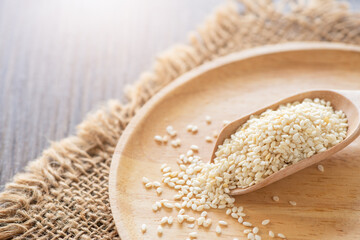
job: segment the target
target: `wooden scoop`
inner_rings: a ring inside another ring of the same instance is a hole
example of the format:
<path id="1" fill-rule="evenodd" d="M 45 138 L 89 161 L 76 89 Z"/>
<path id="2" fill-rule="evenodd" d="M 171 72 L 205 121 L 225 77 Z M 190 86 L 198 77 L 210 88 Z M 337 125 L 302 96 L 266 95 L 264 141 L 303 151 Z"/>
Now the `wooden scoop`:
<path id="1" fill-rule="evenodd" d="M 228 138 L 243 124 L 249 119 L 251 115 L 258 115 L 268 109 L 277 109 L 280 105 L 297 101 L 301 101 L 307 98 L 313 99 L 318 98 L 330 101 L 334 110 L 341 110 L 346 114 L 349 125 L 346 138 L 343 141 L 324 152 L 318 153 L 308 158 L 304 159 L 277 172 L 272 174 L 256 184 L 246 188 L 238 188 L 231 191 L 230 195 L 242 195 L 256 190 L 282 179 L 322 160 L 341 150 L 355 140 L 360 133 L 360 117 L 359 113 L 360 101 L 360 91 L 342 90 L 316 90 L 299 93 L 298 94 L 284 99 L 241 118 L 230 123 L 223 128 L 220 133 L 215 144 L 211 160 L 213 163 L 218 146 L 222 144 L 226 138 Z"/>

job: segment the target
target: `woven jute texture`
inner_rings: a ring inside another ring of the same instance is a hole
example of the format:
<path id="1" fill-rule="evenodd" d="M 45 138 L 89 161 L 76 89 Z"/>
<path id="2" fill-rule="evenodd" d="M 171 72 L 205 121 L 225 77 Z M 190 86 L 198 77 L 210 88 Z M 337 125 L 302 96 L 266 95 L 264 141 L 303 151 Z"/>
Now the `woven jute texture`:
<path id="1" fill-rule="evenodd" d="M 127 90 L 128 102 L 123 104 L 115 100 L 110 101 L 102 108 L 90 114 L 78 127 L 76 135 L 54 143 L 37 159 L 28 165 L 25 173 L 18 174 L 11 183 L 7 184 L 5 191 L 0 195 L 0 239 L 120 239 L 111 214 L 108 196 L 108 179 L 110 162 L 116 143 L 129 122 L 140 107 L 165 85 L 184 73 L 208 61 L 236 51 L 261 45 L 293 41 L 324 41 L 360 44 L 360 13 L 350 13 L 346 3 L 329 0 L 297 1 L 276 2 L 276 5 L 270 0 L 243 0 L 239 2 L 227 3 L 217 9 L 198 30 L 190 34 L 189 43 L 174 47 L 158 57 L 152 70 L 143 74 L 137 83 Z"/>

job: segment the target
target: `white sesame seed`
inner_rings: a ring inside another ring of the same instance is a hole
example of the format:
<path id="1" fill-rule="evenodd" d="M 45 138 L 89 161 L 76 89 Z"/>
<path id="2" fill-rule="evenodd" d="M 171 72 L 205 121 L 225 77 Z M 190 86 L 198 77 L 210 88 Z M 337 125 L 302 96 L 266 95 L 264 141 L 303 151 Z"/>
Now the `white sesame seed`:
<path id="1" fill-rule="evenodd" d="M 254 227 L 252 231 L 253 231 L 254 234 L 257 234 L 259 232 L 259 228 L 258 227 Z"/>
<path id="2" fill-rule="evenodd" d="M 253 225 L 249 222 L 243 222 L 242 224 L 245 226 L 250 227 Z"/>
<path id="3" fill-rule="evenodd" d="M 213 141 L 213 139 L 211 137 L 207 136 L 205 138 L 206 142 L 210 142 L 209 143 Z"/>
<path id="4" fill-rule="evenodd" d="M 248 232 L 247 238 L 250 240 L 254 240 L 255 238 L 254 234 L 251 232 L 249 234 Z"/>
<path id="5" fill-rule="evenodd" d="M 296 206 L 298 204 L 294 201 L 289 201 L 289 204 L 293 206 Z"/>
<path id="6" fill-rule="evenodd" d="M 251 232 L 253 230 L 249 229 L 245 229 L 243 230 L 244 234 L 247 234 Z"/>
<path id="7" fill-rule="evenodd" d="M 243 218 L 240 216 L 238 219 L 239 224 L 240 223 L 243 223 Z"/>
<path id="8" fill-rule="evenodd" d="M 161 187 L 158 187 L 156 190 L 157 194 L 160 195 L 161 195 L 162 191 L 163 191 Z"/>
<path id="9" fill-rule="evenodd" d="M 184 216 L 182 215 L 177 215 L 177 220 L 180 224 L 183 223 L 184 219 Z"/>
<path id="10" fill-rule="evenodd" d="M 163 217 L 160 221 L 161 226 L 162 225 L 166 223 L 167 223 L 168 219 L 168 217 L 164 216 L 166 217 Z"/>
<path id="11" fill-rule="evenodd" d="M 165 145 L 168 141 L 168 135 L 167 137 L 166 135 L 162 137 L 162 141 Z"/>
<path id="12" fill-rule="evenodd" d="M 168 224 L 171 225 L 173 224 L 173 218 L 174 217 L 170 216 L 168 218 Z"/>
<path id="13" fill-rule="evenodd" d="M 217 223 L 220 225 L 226 226 L 229 224 L 225 221 L 222 220 Z"/>
<path id="14" fill-rule="evenodd" d="M 142 179 L 143 184 L 146 184 L 150 182 L 150 180 L 148 178 L 144 177 Z"/>
<path id="15" fill-rule="evenodd" d="M 285 239 L 286 238 L 284 234 L 280 233 L 276 234 L 279 235 L 277 236 L 283 239 Z"/>
<path id="16" fill-rule="evenodd" d="M 232 212 L 232 210 L 231 209 L 227 209 L 226 211 L 226 215 L 230 215 Z"/>
<path id="17" fill-rule="evenodd" d="M 216 226 L 216 232 L 217 234 L 221 234 L 222 230 L 220 226 L 218 226 L 220 225 Z"/>
<path id="18" fill-rule="evenodd" d="M 189 232 L 189 237 L 192 238 L 197 238 L 197 232 L 191 232 L 190 234 Z"/>
<path id="19" fill-rule="evenodd" d="M 163 233 L 163 229 L 161 225 L 159 225 L 157 229 L 158 236 L 159 234 L 161 236 Z"/>
<path id="20" fill-rule="evenodd" d="M 269 235 L 271 238 L 275 237 L 275 234 L 271 231 L 269 231 Z"/>
<path id="21" fill-rule="evenodd" d="M 234 213 L 231 213 L 231 217 L 236 218 L 234 219 L 238 219 L 239 218 L 238 214 Z"/>
<path id="22" fill-rule="evenodd" d="M 209 218 L 205 220 L 203 224 L 203 227 L 207 228 L 207 227 L 211 226 L 212 222 L 213 221 Z"/>
<path id="23" fill-rule="evenodd" d="M 191 132 L 194 134 L 196 134 L 198 131 L 198 126 L 192 126 Z"/>
<path id="24" fill-rule="evenodd" d="M 320 172 L 324 172 L 324 168 L 323 165 L 319 164 L 318 166 L 317 164 L 317 167 Z"/>
<path id="25" fill-rule="evenodd" d="M 257 235 L 255 235 L 255 240 L 261 240 L 262 239 L 261 236 Z"/>
<path id="26" fill-rule="evenodd" d="M 153 184 L 154 187 L 160 187 L 161 186 L 160 182 L 156 181 L 154 181 Z"/>
<path id="27" fill-rule="evenodd" d="M 154 185 L 150 182 L 149 182 L 145 184 L 145 187 L 148 188 L 152 188 L 153 186 Z"/>
<path id="28" fill-rule="evenodd" d="M 210 116 L 205 116 L 205 119 L 207 124 L 211 124 L 211 120 L 212 121 Z"/>
<path id="29" fill-rule="evenodd" d="M 191 145 L 190 148 L 192 151 L 197 152 L 199 151 L 199 147 L 196 145 Z"/>
<path id="30" fill-rule="evenodd" d="M 195 226 L 195 224 L 188 224 L 188 226 L 187 224 L 188 228 L 193 229 Z"/>
<path id="31" fill-rule="evenodd" d="M 201 217 L 206 217 L 207 216 L 207 212 L 205 211 L 204 210 L 201 214 Z"/>
<path id="32" fill-rule="evenodd" d="M 280 200 L 278 196 L 274 196 L 272 197 L 273 201 L 278 202 Z"/>
<path id="33" fill-rule="evenodd" d="M 173 204 L 172 204 L 168 202 L 164 202 L 163 205 L 164 206 L 167 208 L 173 208 L 174 207 Z"/>
<path id="34" fill-rule="evenodd" d="M 141 228 L 141 232 L 144 234 L 146 232 L 147 228 L 146 224 L 142 224 Z"/>
<path id="35" fill-rule="evenodd" d="M 205 217 L 200 217 L 196 220 L 198 225 L 200 226 L 204 223 L 205 219 Z"/>
<path id="36" fill-rule="evenodd" d="M 189 217 L 185 220 L 188 222 L 194 222 L 195 220 L 195 218 L 193 217 Z"/>
<path id="37" fill-rule="evenodd" d="M 262 225 L 264 225 L 264 226 L 270 223 L 270 220 L 268 219 L 266 219 L 262 221 Z"/>
<path id="38" fill-rule="evenodd" d="M 215 132 L 214 130 L 212 134 L 215 139 L 218 137 L 218 133 L 215 129 Z"/>
<path id="39" fill-rule="evenodd" d="M 188 132 L 192 132 L 193 125 L 189 124 L 190 125 L 187 125 L 186 129 Z"/>
<path id="40" fill-rule="evenodd" d="M 157 135 L 155 137 L 154 135 L 154 140 L 159 143 L 162 143 L 163 142 L 163 138 L 161 136 Z"/>

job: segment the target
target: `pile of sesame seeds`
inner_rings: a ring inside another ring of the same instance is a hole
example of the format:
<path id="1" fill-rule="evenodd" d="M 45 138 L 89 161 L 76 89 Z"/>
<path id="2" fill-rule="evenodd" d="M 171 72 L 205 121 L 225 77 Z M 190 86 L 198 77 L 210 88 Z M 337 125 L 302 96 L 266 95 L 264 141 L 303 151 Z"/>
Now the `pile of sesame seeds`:
<path id="1" fill-rule="evenodd" d="M 195 224 L 200 227 L 209 228 L 212 224 L 212 219 L 208 218 L 206 210 L 211 209 L 224 209 L 225 213 L 247 228 L 244 232 L 249 240 L 261 240 L 258 227 L 246 220 L 246 215 L 242 206 L 235 207 L 235 198 L 229 195 L 231 190 L 239 187 L 244 188 L 255 184 L 273 173 L 314 154 L 324 151 L 340 142 L 346 137 L 347 125 L 347 119 L 343 112 L 333 110 L 330 103 L 319 99 L 306 99 L 302 102 L 297 102 L 281 106 L 276 110 L 268 110 L 258 116 L 253 116 L 219 147 L 213 163 L 205 163 L 196 154 L 199 150 L 198 146 L 192 144 L 188 151 L 180 156 L 178 161 L 179 169 L 175 170 L 165 164 L 161 166 L 163 184 L 177 191 L 172 200 L 163 199 L 154 203 L 152 208 L 155 213 L 163 207 L 178 210 L 176 220 L 179 224 L 188 223 L 189 228 L 193 228 Z M 181 142 L 172 126 L 167 126 L 166 131 L 171 141 L 171 146 L 175 148 L 180 146 Z M 159 182 L 152 182 L 144 176 L 143 181 L 146 188 L 155 188 L 158 196 L 163 192 Z M 173 217 L 163 217 L 157 230 L 159 237 L 163 234 L 162 224 L 172 225 Z M 214 231 L 218 236 L 222 234 L 223 228 L 228 225 L 226 221 L 219 221 Z M 168 136 L 162 137 L 158 135 L 153 139 L 160 144 L 167 144 Z M 199 218 L 184 213 L 186 208 L 201 213 Z M 191 124 L 187 126 L 187 131 L 193 134 L 198 133 L 198 127 Z M 285 235 L 281 233 L 276 234 L 270 230 L 267 236 L 285 239 Z M 207 136 L 204 141 L 211 142 L 217 137 L 217 133 L 211 137 Z M 191 232 L 187 239 L 197 238 L 197 232 Z M 265 226 L 270 223 L 270 219 L 264 219 L 261 224 Z M 208 125 L 212 123 L 211 117 L 206 116 L 205 120 Z M 141 231 L 145 234 L 147 225 L 141 225 Z M 271 198 L 276 202 L 281 201 L 277 195 Z M 294 201 L 288 201 L 292 207 L 298 204 Z M 324 171 L 323 165 L 318 165 L 319 171 Z M 224 124 L 230 123 L 224 120 Z"/>

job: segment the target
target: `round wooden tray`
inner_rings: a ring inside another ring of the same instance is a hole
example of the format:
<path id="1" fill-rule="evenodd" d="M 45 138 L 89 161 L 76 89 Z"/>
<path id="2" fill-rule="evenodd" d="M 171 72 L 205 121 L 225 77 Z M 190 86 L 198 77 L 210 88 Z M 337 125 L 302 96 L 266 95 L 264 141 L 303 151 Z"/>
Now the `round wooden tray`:
<path id="1" fill-rule="evenodd" d="M 150 209 L 153 203 L 164 198 L 171 199 L 175 192 L 165 186 L 163 194 L 159 197 L 154 189 L 146 190 L 141 180 L 144 175 L 153 181 L 161 181 L 160 164 L 167 163 L 176 170 L 178 156 L 188 150 L 191 144 L 197 144 L 200 148 L 199 154 L 205 162 L 210 157 L 213 143 L 205 143 L 205 136 L 211 135 L 213 131 L 221 129 L 223 120 L 232 120 L 294 93 L 310 89 L 360 89 L 360 48 L 341 44 L 319 43 L 294 43 L 258 48 L 233 54 L 204 65 L 182 76 L 155 95 L 137 114 L 126 129 L 118 143 L 112 162 L 109 183 L 111 207 L 117 229 L 122 240 L 147 239 L 159 239 L 156 229 L 162 216 L 176 216 L 177 210 L 167 211 L 163 209 L 155 213 Z M 260 235 L 265 239 L 269 239 L 268 231 L 281 232 L 291 240 L 350 239 L 360 239 L 360 141 L 357 140 L 342 151 L 322 162 L 325 168 L 325 173 L 319 172 L 315 166 L 311 167 L 262 189 L 236 198 L 236 205 L 244 206 L 244 211 L 249 216 L 247 220 L 260 227 Z M 210 229 L 189 229 L 186 224 L 180 225 L 175 221 L 172 227 L 165 226 L 162 239 L 185 239 L 191 231 L 198 231 L 199 239 L 219 239 L 215 233 L 216 221 L 225 219 L 229 224 L 220 236 L 224 239 L 243 238 L 244 226 L 225 214 L 223 210 L 209 210 L 209 215 L 214 222 Z M 169 125 L 174 126 L 182 142 L 181 147 L 175 149 L 169 145 L 159 145 L 154 142 L 154 135 L 166 135 L 165 127 Z M 199 125 L 199 132 L 195 135 L 188 133 L 185 128 L 189 124 Z M 144 222 L 149 227 L 145 235 L 141 234 L 140 227 Z M 267 226 L 260 225 L 263 219 L 271 219 L 271 223 Z M 212 117 L 212 123 L 208 126 L 205 121 L 206 114 Z M 271 200 L 274 195 L 281 197 L 279 203 Z M 297 201 L 297 206 L 290 206 L 288 200 Z M 199 214 L 190 212 L 194 217 Z"/>

